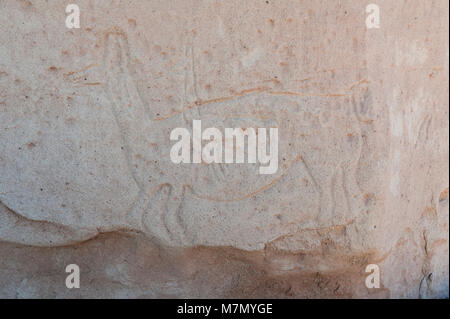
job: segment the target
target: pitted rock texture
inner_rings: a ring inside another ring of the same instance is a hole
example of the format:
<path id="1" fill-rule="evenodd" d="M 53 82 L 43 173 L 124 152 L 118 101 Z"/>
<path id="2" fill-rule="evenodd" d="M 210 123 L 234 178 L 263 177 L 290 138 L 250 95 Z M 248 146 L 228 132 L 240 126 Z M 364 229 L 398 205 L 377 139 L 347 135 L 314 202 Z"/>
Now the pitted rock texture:
<path id="1" fill-rule="evenodd" d="M 58 297 L 243 297 L 332 298 L 449 298 L 448 201 L 449 150 L 448 99 L 448 1 L 376 1 L 380 9 L 380 28 L 366 28 L 366 3 L 351 1 L 119 1 L 87 0 L 77 1 L 81 11 L 81 29 L 65 28 L 66 3 L 35 0 L 0 0 L 0 298 Z M 201 120 L 204 128 L 277 127 L 279 131 L 279 170 L 273 175 L 260 175 L 256 164 L 173 164 L 170 159 L 170 132 L 177 127 L 192 129 L 192 120 Z M 82 274 L 81 289 L 69 290 L 64 286 L 66 264 L 79 264 Z M 369 289 L 365 286 L 367 264 L 377 264 L 381 271 L 381 288 Z"/>

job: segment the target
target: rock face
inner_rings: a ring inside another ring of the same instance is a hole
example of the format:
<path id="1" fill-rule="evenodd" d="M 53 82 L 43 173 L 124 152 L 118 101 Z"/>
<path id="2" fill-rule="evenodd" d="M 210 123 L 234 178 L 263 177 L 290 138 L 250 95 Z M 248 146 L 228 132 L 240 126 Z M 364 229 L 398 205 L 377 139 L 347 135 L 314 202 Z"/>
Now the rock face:
<path id="1" fill-rule="evenodd" d="M 81 28 L 70 29 L 65 26 L 66 4 L 36 0 L 0 1 L 0 298 L 166 297 L 385 298 L 444 298 L 449 296 L 449 241 L 448 1 L 379 1 L 379 28 L 367 26 L 366 4 L 353 1 L 99 1 L 79 0 Z M 170 157 L 172 129 L 182 127 L 192 130 L 192 120 L 201 120 L 205 128 L 278 128 L 278 170 L 273 174 L 258 174 L 258 164 L 174 164 Z M 67 264 L 77 264 L 81 271 L 81 288 L 68 290 L 65 285 Z M 380 269 L 380 288 L 369 288 L 365 285 L 369 263 Z"/>

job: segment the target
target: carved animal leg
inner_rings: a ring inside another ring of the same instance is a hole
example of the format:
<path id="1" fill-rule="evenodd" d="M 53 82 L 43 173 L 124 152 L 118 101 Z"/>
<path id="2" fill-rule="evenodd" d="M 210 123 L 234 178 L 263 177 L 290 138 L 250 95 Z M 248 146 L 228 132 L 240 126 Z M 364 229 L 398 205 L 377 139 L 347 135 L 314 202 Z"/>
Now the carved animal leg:
<path id="1" fill-rule="evenodd" d="M 189 241 L 186 232 L 186 227 L 182 219 L 182 214 L 184 201 L 184 197 L 186 193 L 186 186 L 180 187 L 172 187 L 169 197 L 167 208 L 163 217 L 165 221 L 165 224 L 171 233 L 174 243 L 181 246 L 187 245 Z"/>
<path id="2" fill-rule="evenodd" d="M 180 217 L 184 196 L 185 190 L 184 186 L 179 192 L 174 191 L 174 187 L 168 184 L 164 184 L 159 187 L 155 193 L 150 199 L 143 215 L 142 216 L 142 224 L 145 232 L 153 236 L 163 244 L 171 246 L 182 246 L 188 243 L 184 225 Z"/>
<path id="3" fill-rule="evenodd" d="M 141 222 L 144 232 L 149 235 L 154 236 L 160 243 L 168 245 L 172 242 L 172 236 L 163 219 L 163 215 L 167 210 L 167 204 L 171 191 L 171 185 L 165 184 L 158 187 L 154 194 L 149 195 L 146 199 L 146 202 L 139 205 L 139 199 L 137 204 L 141 213 Z M 140 209 L 142 204 L 146 206 Z"/>
<path id="4" fill-rule="evenodd" d="M 355 169 L 342 166 L 343 188 L 349 208 L 353 216 L 357 216 L 363 209 L 364 203 L 361 189 L 357 182 L 355 174 Z"/>
<path id="5" fill-rule="evenodd" d="M 332 221 L 335 210 L 335 206 L 336 194 L 335 189 L 337 177 L 337 166 L 333 171 L 327 182 L 323 184 L 326 187 L 321 187 L 320 205 L 319 214 L 317 220 L 319 225 L 324 226 L 331 225 L 331 221 Z"/>

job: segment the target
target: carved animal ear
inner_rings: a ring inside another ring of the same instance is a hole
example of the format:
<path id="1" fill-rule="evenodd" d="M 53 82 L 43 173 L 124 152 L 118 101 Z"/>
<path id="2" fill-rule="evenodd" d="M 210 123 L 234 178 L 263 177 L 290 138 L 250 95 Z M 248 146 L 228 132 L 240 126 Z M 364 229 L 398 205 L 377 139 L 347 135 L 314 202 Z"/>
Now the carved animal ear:
<path id="1" fill-rule="evenodd" d="M 127 115 L 131 116 L 127 120 L 137 116 L 143 120 L 153 119 L 153 114 L 138 88 L 136 76 L 134 69 L 131 63 L 131 56 L 127 37 L 125 33 L 119 30 L 114 30 L 107 33 L 105 37 L 105 50 L 103 58 L 103 78 L 104 88 L 110 100 L 116 107 L 118 112 L 125 112 L 123 121 Z M 131 113 L 137 113 L 132 117 Z"/>
<path id="2" fill-rule="evenodd" d="M 192 45 L 185 46 L 185 52 L 184 52 L 186 64 L 185 75 L 185 81 L 186 85 L 185 90 L 185 104 L 193 104 L 199 99 L 197 89 L 197 85 L 196 81 L 197 81 L 195 74 L 196 74 L 196 66 L 195 62 L 194 49 Z"/>
<path id="3" fill-rule="evenodd" d="M 129 62 L 129 53 L 128 42 L 125 35 L 122 31 L 114 30 L 106 33 L 105 38 L 105 48 L 103 60 L 103 69 L 105 72 L 119 74 L 124 72 L 128 66 Z"/>

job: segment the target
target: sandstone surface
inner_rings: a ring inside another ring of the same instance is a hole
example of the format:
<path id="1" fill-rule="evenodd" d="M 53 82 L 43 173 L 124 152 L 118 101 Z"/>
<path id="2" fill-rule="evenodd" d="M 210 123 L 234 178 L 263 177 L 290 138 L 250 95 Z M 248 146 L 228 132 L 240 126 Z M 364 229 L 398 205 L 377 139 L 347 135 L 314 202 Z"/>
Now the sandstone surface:
<path id="1" fill-rule="evenodd" d="M 244 1 L 156 0 L 122 1 L 88 0 L 72 1 L 80 7 L 81 29 L 66 28 L 65 1 L 21 0 L 0 0 L 0 298 L 63 298 L 262 297 L 291 298 L 449 298 L 449 188 L 448 1 L 442 0 L 425 1 L 377 0 L 380 11 L 380 28 L 368 28 L 365 1 Z M 174 164 L 170 159 L 170 131 L 177 127 L 191 128 L 193 120 L 201 120 L 205 127 L 278 127 L 278 172 L 261 176 L 256 164 Z M 81 271 L 81 289 L 66 289 L 65 283 L 67 264 L 79 264 Z M 370 289 L 365 286 L 366 265 L 379 265 L 381 288 Z"/>

